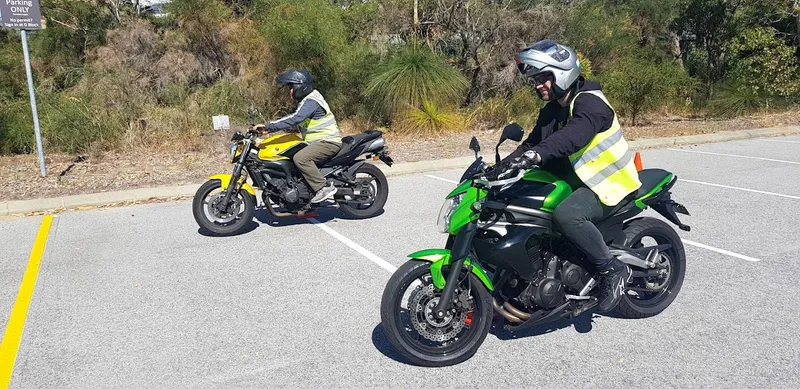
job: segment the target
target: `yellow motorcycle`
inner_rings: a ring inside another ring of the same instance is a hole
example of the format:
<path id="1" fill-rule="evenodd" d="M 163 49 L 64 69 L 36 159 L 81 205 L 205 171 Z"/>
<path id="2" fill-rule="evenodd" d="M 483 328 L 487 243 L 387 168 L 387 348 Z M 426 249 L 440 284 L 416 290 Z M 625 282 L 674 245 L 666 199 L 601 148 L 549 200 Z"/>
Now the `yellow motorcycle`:
<path id="1" fill-rule="evenodd" d="M 373 217 L 381 213 L 388 197 L 388 185 L 385 175 L 378 167 L 366 160 L 379 160 L 389 166 L 393 163 L 381 131 L 368 130 L 360 134 L 343 138 L 340 152 L 328 160 L 318 165 L 328 185 L 332 184 L 338 189 L 332 200 L 317 204 L 309 203 L 314 194 L 292 160 L 293 156 L 308 145 L 296 133 L 273 133 L 263 140 L 250 130 L 243 134 L 238 131 L 231 138 L 230 152 L 233 174 L 220 174 L 211 176 L 196 192 L 193 202 L 193 215 L 199 226 L 215 235 L 234 235 L 241 232 L 252 219 L 257 205 L 257 198 L 254 186 L 260 190 L 263 206 L 273 217 L 313 217 L 315 208 L 326 207 L 337 207 L 347 216 L 360 219 Z M 253 124 L 253 117 L 251 113 L 251 129 Z"/>

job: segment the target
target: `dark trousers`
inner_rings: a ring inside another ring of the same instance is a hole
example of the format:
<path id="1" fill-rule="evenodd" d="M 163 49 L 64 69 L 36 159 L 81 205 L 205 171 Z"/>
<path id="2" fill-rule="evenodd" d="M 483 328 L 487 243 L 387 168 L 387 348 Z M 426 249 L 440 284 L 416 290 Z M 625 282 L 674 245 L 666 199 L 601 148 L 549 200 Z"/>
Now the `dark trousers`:
<path id="1" fill-rule="evenodd" d="M 556 207 L 553 214 L 554 220 L 562 233 L 586 255 L 588 260 L 601 270 L 610 263 L 613 258 L 599 230 L 594 224 L 610 214 L 614 208 L 601 203 L 596 194 L 587 187 L 581 187 Z"/>

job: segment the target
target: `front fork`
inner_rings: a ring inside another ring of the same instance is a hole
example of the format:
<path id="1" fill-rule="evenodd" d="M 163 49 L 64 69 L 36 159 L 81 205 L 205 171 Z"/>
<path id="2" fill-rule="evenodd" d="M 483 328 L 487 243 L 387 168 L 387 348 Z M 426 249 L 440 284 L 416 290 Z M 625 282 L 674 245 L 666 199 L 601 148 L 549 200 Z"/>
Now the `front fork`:
<path id="1" fill-rule="evenodd" d="M 477 230 L 477 222 L 474 221 L 464 226 L 455 237 L 452 249 L 452 259 L 450 263 L 450 270 L 448 274 L 444 289 L 436 306 L 433 311 L 437 318 L 441 319 L 445 317 L 446 312 L 451 306 L 455 289 L 458 285 L 458 279 L 472 245 L 472 240 Z"/>
<path id="2" fill-rule="evenodd" d="M 238 181 L 241 174 L 243 167 L 243 165 L 240 161 L 235 164 L 234 170 L 226 191 L 225 196 L 223 200 L 220 205 L 226 210 L 228 209 L 231 197 L 238 187 Z"/>
<path id="3" fill-rule="evenodd" d="M 234 170 L 223 200 L 220 205 L 225 209 L 220 211 L 227 211 L 230 205 L 230 200 L 233 194 L 238 188 L 238 181 L 240 176 L 246 159 L 250 149 L 251 142 L 251 138 L 245 139 L 239 159 L 234 166 Z"/>

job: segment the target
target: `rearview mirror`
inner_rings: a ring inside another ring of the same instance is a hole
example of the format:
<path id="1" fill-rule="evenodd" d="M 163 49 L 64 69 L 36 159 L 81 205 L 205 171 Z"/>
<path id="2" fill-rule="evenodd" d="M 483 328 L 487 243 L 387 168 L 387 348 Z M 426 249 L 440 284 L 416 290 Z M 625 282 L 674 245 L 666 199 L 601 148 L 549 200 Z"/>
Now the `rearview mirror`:
<path id="1" fill-rule="evenodd" d="M 475 152 L 476 158 L 478 157 L 480 149 L 480 146 L 478 141 L 476 137 L 474 135 L 470 141 L 469 148 Z"/>
<path id="2" fill-rule="evenodd" d="M 509 139 L 517 142 L 521 141 L 524 134 L 524 130 L 519 124 L 515 123 L 511 123 L 504 128 L 501 136 L 501 140 Z"/>

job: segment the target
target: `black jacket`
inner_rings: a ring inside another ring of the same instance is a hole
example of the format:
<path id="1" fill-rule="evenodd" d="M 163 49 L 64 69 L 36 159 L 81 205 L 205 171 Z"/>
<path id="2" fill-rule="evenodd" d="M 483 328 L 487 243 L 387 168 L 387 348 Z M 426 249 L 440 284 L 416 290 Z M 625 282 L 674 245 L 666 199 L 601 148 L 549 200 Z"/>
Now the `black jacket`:
<path id="1" fill-rule="evenodd" d="M 585 80 L 581 76 L 573 92 L 573 96 L 567 105 L 563 107 L 556 101 L 551 101 L 541 109 L 536 123 L 532 131 L 524 142 L 503 161 L 508 161 L 532 149 L 541 155 L 544 169 L 553 173 L 570 184 L 574 189 L 583 185 L 574 172 L 569 161 L 568 156 L 580 150 L 591 142 L 595 135 L 610 128 L 613 123 L 614 113 L 599 97 L 588 94 L 583 94 L 574 99 L 578 92 L 590 90 L 602 90 L 599 83 Z M 569 113 L 569 108 L 573 99 L 575 104 L 572 119 L 566 124 Z"/>

